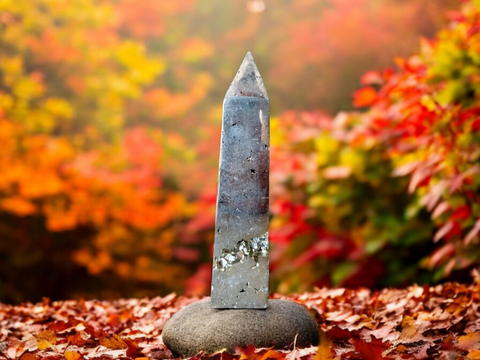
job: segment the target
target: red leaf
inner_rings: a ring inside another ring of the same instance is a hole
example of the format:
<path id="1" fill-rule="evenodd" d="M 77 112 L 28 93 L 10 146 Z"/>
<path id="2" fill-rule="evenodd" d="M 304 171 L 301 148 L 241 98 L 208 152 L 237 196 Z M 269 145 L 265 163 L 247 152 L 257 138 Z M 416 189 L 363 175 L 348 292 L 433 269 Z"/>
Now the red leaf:
<path id="1" fill-rule="evenodd" d="M 434 242 L 437 242 L 453 229 L 454 223 L 450 221 L 449 221 L 440 228 L 435 234 L 434 238 Z"/>
<path id="2" fill-rule="evenodd" d="M 452 221 L 453 222 L 457 220 L 466 219 L 470 217 L 471 213 L 470 207 L 467 205 L 463 205 L 455 210 L 450 217 L 450 221 Z"/>
<path id="3" fill-rule="evenodd" d="M 408 192 L 412 193 L 419 187 L 421 187 L 427 185 L 430 179 L 432 174 L 432 168 L 428 167 L 423 166 L 425 167 L 420 167 L 416 169 L 411 178 L 409 185 Z"/>
<path id="4" fill-rule="evenodd" d="M 359 339 L 353 338 L 352 340 L 356 350 L 360 355 L 362 359 L 377 360 L 382 360 L 387 359 L 382 356 L 382 352 L 386 350 L 390 346 L 390 342 L 382 342 L 382 340 L 373 338 L 371 342 L 367 342 Z"/>

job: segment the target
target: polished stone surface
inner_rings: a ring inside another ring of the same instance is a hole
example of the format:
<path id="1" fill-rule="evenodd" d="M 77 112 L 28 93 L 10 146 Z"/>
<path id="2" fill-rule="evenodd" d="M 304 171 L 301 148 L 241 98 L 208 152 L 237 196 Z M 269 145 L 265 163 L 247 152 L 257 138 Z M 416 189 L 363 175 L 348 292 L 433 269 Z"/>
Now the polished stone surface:
<path id="1" fill-rule="evenodd" d="M 268 244 L 269 202 L 269 165 L 270 157 L 269 100 L 261 77 L 250 53 L 248 53 L 224 98 L 222 125 L 216 215 L 211 297 L 213 308 L 267 308 L 269 271 Z"/>

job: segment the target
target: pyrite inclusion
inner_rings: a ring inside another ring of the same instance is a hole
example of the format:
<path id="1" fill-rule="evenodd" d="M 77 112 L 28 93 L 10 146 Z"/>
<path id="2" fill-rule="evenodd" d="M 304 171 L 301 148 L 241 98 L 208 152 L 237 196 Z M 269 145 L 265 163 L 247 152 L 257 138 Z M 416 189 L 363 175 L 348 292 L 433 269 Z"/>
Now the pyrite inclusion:
<path id="1" fill-rule="evenodd" d="M 261 77 L 250 53 L 247 54 L 224 99 L 223 110 L 216 215 L 212 278 L 211 301 L 213 308 L 266 308 L 268 297 L 269 263 L 268 254 L 269 194 L 269 171 L 270 151 L 269 128 L 269 99 Z"/>

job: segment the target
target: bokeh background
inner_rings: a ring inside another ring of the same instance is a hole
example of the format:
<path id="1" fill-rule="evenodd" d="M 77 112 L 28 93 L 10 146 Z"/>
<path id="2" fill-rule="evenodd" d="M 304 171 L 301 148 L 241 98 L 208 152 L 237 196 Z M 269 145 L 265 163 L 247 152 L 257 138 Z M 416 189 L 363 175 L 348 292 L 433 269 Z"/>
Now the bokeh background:
<path id="1" fill-rule="evenodd" d="M 173 291 L 190 295 L 209 294 L 222 99 L 246 52 L 251 50 L 267 87 L 271 102 L 272 152 L 271 179 L 271 290 L 287 293 L 310 290 L 315 286 L 368 286 L 374 288 L 457 279 L 465 282 L 480 262 L 479 239 L 479 135 L 478 84 L 480 77 L 479 1 L 441 0 L 180 0 L 2 0 L 0 10 L 0 301 L 12 303 L 42 299 L 141 297 L 163 295 Z"/>

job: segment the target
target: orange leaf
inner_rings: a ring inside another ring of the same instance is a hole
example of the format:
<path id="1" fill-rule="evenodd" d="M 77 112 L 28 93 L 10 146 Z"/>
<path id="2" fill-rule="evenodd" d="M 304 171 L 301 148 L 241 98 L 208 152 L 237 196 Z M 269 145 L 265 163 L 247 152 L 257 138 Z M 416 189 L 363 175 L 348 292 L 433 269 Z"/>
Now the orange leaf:
<path id="1" fill-rule="evenodd" d="M 83 356 L 77 352 L 75 351 L 67 351 L 69 350 L 65 351 L 64 356 L 66 359 L 67 360 L 79 360 L 83 359 Z"/>
<path id="2" fill-rule="evenodd" d="M 100 344 L 105 347 L 111 349 L 115 350 L 120 349 L 124 349 L 128 347 L 128 346 L 118 335 L 114 334 L 113 335 L 109 337 L 105 337 L 100 339 Z"/>
<path id="3" fill-rule="evenodd" d="M 475 360 L 480 360 L 480 350 L 473 350 L 468 353 L 468 359 Z"/>
<path id="4" fill-rule="evenodd" d="M 0 201 L 0 207 L 5 210 L 20 216 L 26 216 L 35 213 L 36 209 L 33 203 L 20 197 L 10 197 Z"/>
<path id="5" fill-rule="evenodd" d="M 464 350 L 468 351 L 473 350 L 479 350 L 480 344 L 480 333 L 476 332 L 472 332 L 472 333 L 467 334 L 458 338 L 458 342 L 457 346 Z"/>
<path id="6" fill-rule="evenodd" d="M 329 336 L 325 332 L 320 329 L 319 328 L 320 340 L 320 344 L 319 344 L 317 353 L 315 357 L 315 360 L 331 360 L 333 359 L 332 350 L 332 341 Z"/>
<path id="7" fill-rule="evenodd" d="M 356 107 L 361 107 L 370 106 L 374 104 L 377 99 L 377 94 L 374 88 L 370 87 L 366 87 L 359 90 L 355 91 L 353 95 L 354 97 L 354 101 L 353 105 Z"/>

